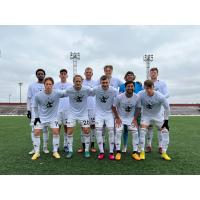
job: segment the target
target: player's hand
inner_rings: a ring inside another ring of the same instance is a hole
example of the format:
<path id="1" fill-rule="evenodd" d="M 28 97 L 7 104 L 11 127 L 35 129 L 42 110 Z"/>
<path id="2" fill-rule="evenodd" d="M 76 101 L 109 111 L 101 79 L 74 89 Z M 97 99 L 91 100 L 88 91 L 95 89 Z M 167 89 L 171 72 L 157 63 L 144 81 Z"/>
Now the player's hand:
<path id="1" fill-rule="evenodd" d="M 31 119 L 31 111 L 29 109 L 27 112 L 27 118 L 30 119 Z"/>
<path id="2" fill-rule="evenodd" d="M 118 116 L 115 120 L 116 124 L 116 128 L 119 128 L 121 126 L 122 122 L 120 118 Z"/>
<path id="3" fill-rule="evenodd" d="M 132 124 L 138 128 L 138 124 L 136 119 L 135 118 L 132 120 Z"/>
<path id="4" fill-rule="evenodd" d="M 169 131 L 169 129 L 168 120 L 164 120 L 164 122 L 162 126 L 162 129 L 165 128 Z"/>
<path id="5" fill-rule="evenodd" d="M 37 122 L 41 123 L 40 118 L 35 118 L 34 123 L 35 127 L 37 123 Z"/>

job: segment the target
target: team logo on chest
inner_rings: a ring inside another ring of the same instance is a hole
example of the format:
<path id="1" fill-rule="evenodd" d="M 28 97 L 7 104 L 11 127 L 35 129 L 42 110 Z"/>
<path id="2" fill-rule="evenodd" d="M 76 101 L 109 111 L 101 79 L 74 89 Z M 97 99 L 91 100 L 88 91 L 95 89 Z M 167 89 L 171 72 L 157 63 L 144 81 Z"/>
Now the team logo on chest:
<path id="1" fill-rule="evenodd" d="M 49 101 L 46 103 L 46 107 L 49 108 L 53 107 L 53 105 L 54 101 Z"/>
<path id="2" fill-rule="evenodd" d="M 145 107 L 150 110 L 153 108 L 153 102 L 149 101 L 147 103 L 146 101 Z"/>
<path id="3" fill-rule="evenodd" d="M 103 94 L 103 96 L 99 98 L 102 103 L 106 103 L 109 98 L 109 96 L 104 96 Z"/>
<path id="4" fill-rule="evenodd" d="M 127 112 L 131 112 L 132 108 L 129 104 L 128 106 L 125 106 L 125 111 Z"/>
<path id="5" fill-rule="evenodd" d="M 82 102 L 83 100 L 84 95 L 79 95 L 81 94 L 78 95 L 75 97 L 74 98 L 76 102 Z"/>

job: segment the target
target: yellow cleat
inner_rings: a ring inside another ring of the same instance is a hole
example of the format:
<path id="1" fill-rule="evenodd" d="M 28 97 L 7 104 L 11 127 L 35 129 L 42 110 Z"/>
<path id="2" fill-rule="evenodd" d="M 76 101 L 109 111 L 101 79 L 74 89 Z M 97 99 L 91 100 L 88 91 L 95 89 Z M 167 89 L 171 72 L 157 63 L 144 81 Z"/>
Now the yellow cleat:
<path id="1" fill-rule="evenodd" d="M 121 153 L 117 153 L 115 157 L 115 159 L 119 161 L 120 159 L 121 161 Z"/>
<path id="2" fill-rule="evenodd" d="M 142 159 L 140 157 L 137 153 L 133 153 L 132 156 L 132 158 L 138 161 Z"/>
<path id="3" fill-rule="evenodd" d="M 38 152 L 34 153 L 34 154 L 31 159 L 33 160 L 37 160 L 40 156 L 39 152 Z"/>
<path id="4" fill-rule="evenodd" d="M 58 152 L 54 152 L 53 155 L 54 158 L 58 159 L 62 158 L 61 157 Z"/>
<path id="5" fill-rule="evenodd" d="M 163 152 L 161 156 L 161 158 L 163 158 L 165 160 L 170 161 L 171 159 L 167 154 L 166 152 Z"/>
<path id="6" fill-rule="evenodd" d="M 145 153 L 146 152 L 142 151 L 140 153 L 140 160 L 145 160 Z"/>

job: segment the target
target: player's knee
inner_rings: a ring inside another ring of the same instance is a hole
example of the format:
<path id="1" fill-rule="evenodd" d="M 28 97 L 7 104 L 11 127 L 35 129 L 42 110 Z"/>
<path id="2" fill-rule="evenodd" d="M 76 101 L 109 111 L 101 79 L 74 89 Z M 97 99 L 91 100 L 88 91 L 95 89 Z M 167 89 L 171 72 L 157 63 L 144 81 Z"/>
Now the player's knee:
<path id="1" fill-rule="evenodd" d="M 40 136 L 41 130 L 39 129 L 35 129 L 34 132 L 34 136 L 37 136 L 35 137 Z"/>
<path id="2" fill-rule="evenodd" d="M 68 135 L 72 135 L 73 133 L 73 128 L 69 127 L 67 129 L 67 133 Z"/>
<path id="3" fill-rule="evenodd" d="M 83 133 L 85 134 L 89 134 L 90 130 L 89 128 L 83 128 Z"/>

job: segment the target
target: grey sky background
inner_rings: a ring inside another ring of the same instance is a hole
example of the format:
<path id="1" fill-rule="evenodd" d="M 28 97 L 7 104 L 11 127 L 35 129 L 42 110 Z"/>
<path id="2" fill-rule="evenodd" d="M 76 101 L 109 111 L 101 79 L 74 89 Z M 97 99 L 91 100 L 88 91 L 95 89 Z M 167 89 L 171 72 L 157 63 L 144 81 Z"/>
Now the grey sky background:
<path id="1" fill-rule="evenodd" d="M 159 68 L 159 78 L 167 83 L 170 93 L 170 103 L 200 103 L 200 26 L 0 26 L 0 49 L 2 53 L 0 60 L 0 102 L 8 102 L 9 93 L 11 96 L 11 102 L 19 102 L 19 89 L 18 82 L 23 82 L 22 91 L 22 99 L 25 103 L 27 89 L 29 84 L 35 81 L 35 70 L 39 67 L 44 68 L 48 76 L 52 76 L 57 81 L 59 81 L 58 75 L 61 68 L 67 68 L 69 72 L 69 81 L 72 81 L 72 63 L 69 58 L 70 51 L 79 51 L 81 55 L 81 59 L 78 63 L 78 73 L 83 75 L 85 67 L 90 66 L 94 67 L 94 79 L 99 78 L 103 73 L 103 66 L 107 64 L 112 64 L 114 68 L 113 76 L 123 80 L 124 74 L 129 70 L 134 71 L 137 77 L 137 80 L 143 82 L 146 76 L 145 64 L 143 61 L 143 54 L 154 54 L 154 60 L 151 65 Z"/>

